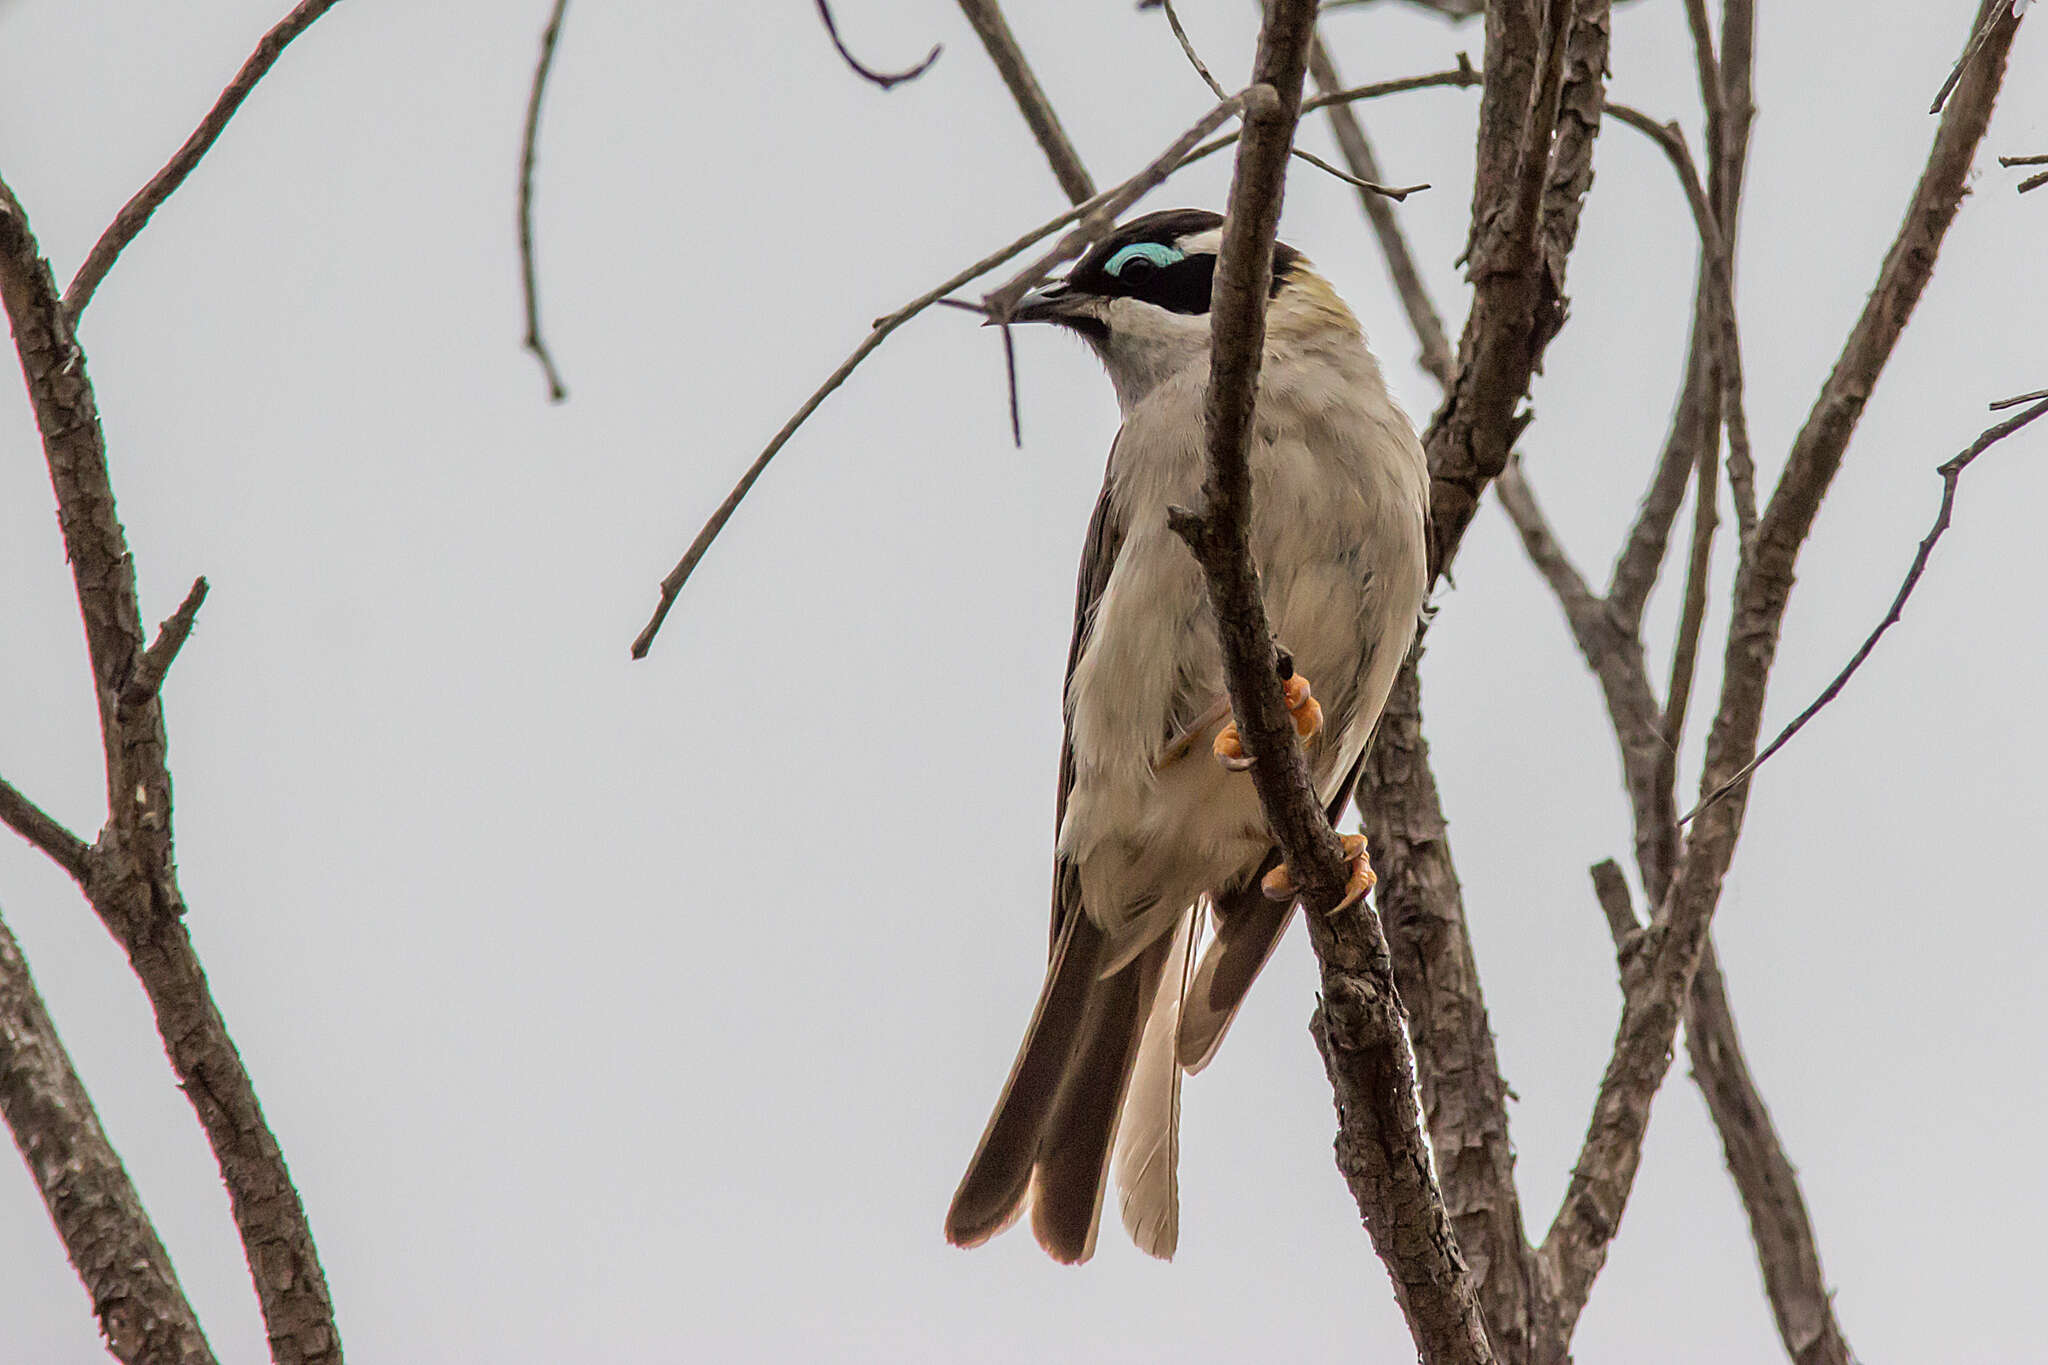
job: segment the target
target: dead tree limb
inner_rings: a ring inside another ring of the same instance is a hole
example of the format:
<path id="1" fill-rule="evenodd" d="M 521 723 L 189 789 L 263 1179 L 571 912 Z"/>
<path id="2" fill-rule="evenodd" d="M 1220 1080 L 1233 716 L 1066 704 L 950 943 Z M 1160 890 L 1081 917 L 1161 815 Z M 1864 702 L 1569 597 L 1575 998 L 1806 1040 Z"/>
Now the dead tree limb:
<path id="1" fill-rule="evenodd" d="M 147 653 L 132 559 L 117 515 L 93 388 L 66 311 L 19 202 L 0 182 L 0 287 L 56 496 L 59 523 L 80 604 L 101 724 L 109 806 L 108 821 L 85 866 L 81 885 L 91 905 L 124 949 L 150 1000 L 170 1060 L 211 1144 L 227 1188 L 277 1365 L 340 1362 L 341 1348 L 328 1291 L 301 1201 L 242 1062 L 215 1005 L 185 924 L 173 850 L 171 789 L 160 700 L 153 696 L 132 707 L 121 703 Z"/>
<path id="2" fill-rule="evenodd" d="M 12 933 L 0 922 L 0 1108 L 91 1303 L 108 1351 L 127 1365 L 215 1365 L 214 1356 L 128 1174 L 101 1127 L 94 1108 L 57 1033 Z"/>

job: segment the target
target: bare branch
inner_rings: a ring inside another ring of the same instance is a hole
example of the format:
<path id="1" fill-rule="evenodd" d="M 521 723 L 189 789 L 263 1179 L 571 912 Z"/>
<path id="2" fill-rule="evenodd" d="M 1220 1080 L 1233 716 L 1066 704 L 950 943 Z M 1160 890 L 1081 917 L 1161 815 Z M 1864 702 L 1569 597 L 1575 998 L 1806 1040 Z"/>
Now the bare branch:
<path id="1" fill-rule="evenodd" d="M 227 1190 L 278 1365 L 339 1365 L 341 1350 L 330 1299 L 303 1206 L 246 1071 L 214 1003 L 184 922 L 172 838 L 172 802 L 161 707 L 154 699 L 128 709 L 120 704 L 134 661 L 146 653 L 133 562 L 117 515 L 93 388 L 67 314 L 19 202 L 0 182 L 0 299 L 8 316 L 56 496 L 59 522 L 80 605 L 101 721 L 110 806 L 107 826 L 87 868 L 86 897 L 125 950 L 152 1005 L 170 1060 L 211 1144 Z"/>
<path id="2" fill-rule="evenodd" d="M 1628 886 L 1618 866 L 1611 858 L 1594 865 L 1589 869 L 1596 896 L 1618 950 L 1625 950 L 1634 942 L 1642 927 L 1634 910 Z"/>
<path id="3" fill-rule="evenodd" d="M 103 279 L 126 246 L 140 233 L 156 210 L 175 192 L 205 156 L 249 94 L 291 42 L 334 6 L 339 0 L 301 0 L 289 14 L 265 35 L 196 129 L 166 165 L 126 203 L 89 252 L 62 297 L 67 319 L 74 325 Z"/>
<path id="4" fill-rule="evenodd" d="M 1883 634 L 1902 619 L 1903 610 L 1924 572 L 1935 547 L 1949 526 L 1962 472 L 1983 452 L 2048 412 L 2048 396 L 2040 402 L 1983 432 L 1969 447 L 1937 469 L 1944 485 L 1935 521 L 1920 544 L 1908 570 L 1887 611 L 1840 672 L 1759 754 L 1709 793 L 1680 823 L 1689 822 L 1744 782 L 1837 696 L 1870 656 Z"/>
<path id="5" fill-rule="evenodd" d="M 162 623 L 156 640 L 137 661 L 121 696 L 120 706 L 130 710 L 143 706 L 157 697 L 167 673 L 194 626 L 197 613 L 208 593 L 208 582 L 203 576 L 196 579 L 184 600 L 172 616 Z"/>
<path id="6" fill-rule="evenodd" d="M 1292 147 L 1291 155 L 1364 192 L 1399 201 L 1405 200 L 1410 194 L 1431 188 L 1427 183 L 1404 187 L 1391 187 L 1334 166 L 1322 158 L 1300 147 Z M 1217 81 L 1195 50 L 1170 0 L 1159 0 L 1172 31 L 1186 57 L 1202 80 L 1219 99 L 1228 97 L 1227 93 Z"/>
<path id="7" fill-rule="evenodd" d="M 1709 318 L 1715 343 L 1713 359 L 1722 411 L 1721 416 L 1729 440 L 1728 476 L 1745 557 L 1754 543 L 1758 521 L 1754 464 L 1747 427 L 1739 334 L 1735 316 L 1731 252 L 1701 183 L 1681 130 L 1675 122 L 1659 125 L 1643 113 L 1623 105 L 1609 103 L 1608 113 L 1651 138 L 1670 160 L 1688 200 L 1700 238 L 1711 305 Z"/>
<path id="8" fill-rule="evenodd" d="M 1606 0 L 1586 0 L 1583 23 L 1574 0 L 1546 0 L 1544 33 L 1520 31 L 1529 4 L 1505 3 L 1488 6 L 1487 76 L 1482 102 L 1470 274 L 1475 294 L 1460 346 L 1460 372 L 1451 394 L 1423 438 L 1431 469 L 1432 575 L 1439 575 L 1450 562 L 1488 484 L 1503 470 L 1522 424 L 1515 412 L 1548 343 L 1562 323 L 1560 247 L 1569 249 L 1570 228 L 1554 244 L 1543 241 L 1544 208 L 1553 168 L 1551 148 L 1570 68 L 1598 85 L 1605 67 Z M 1577 158 L 1590 155 L 1591 139 L 1576 139 L 1574 160 L 1554 163 L 1563 181 L 1582 185 Z M 1510 111 L 1501 102 L 1517 89 L 1522 103 Z"/>
<path id="9" fill-rule="evenodd" d="M 1697 466 L 1700 448 L 1718 441 L 1718 409 L 1710 396 L 1713 376 L 1706 263 L 1702 260 L 1696 285 L 1691 343 L 1677 403 L 1661 453 L 1638 512 L 1618 554 L 1605 597 L 1619 625 L 1631 635 L 1638 634 L 1648 598 L 1659 577 L 1672 528 L 1688 482 Z"/>
<path id="10" fill-rule="evenodd" d="M 539 119 L 546 87 L 552 68 L 567 0 L 556 0 L 544 32 L 525 116 L 520 163 L 519 214 L 519 237 L 526 330 L 523 346 L 538 360 L 548 384 L 551 402 L 560 403 L 569 396 L 541 333 L 533 225 L 533 192 Z"/>
<path id="11" fill-rule="evenodd" d="M 1992 402 L 1988 406 L 1990 410 L 1997 411 L 2021 405 L 2025 403 L 2044 398 L 2048 398 L 2048 389 L 2043 389 Z"/>
<path id="12" fill-rule="evenodd" d="M 1314 0 L 1276 0 L 1266 10 L 1213 290 L 1211 368 L 1205 415 L 1208 474 L 1200 514 L 1177 509 L 1170 520 L 1201 563 L 1219 633 L 1233 707 L 1262 807 L 1294 875 L 1322 971 L 1322 997 L 1312 1025 L 1336 1094 L 1339 1119 L 1338 1160 L 1378 1252 L 1388 1268 L 1421 1356 L 1435 1363 L 1493 1360 L 1471 1279 L 1433 1178 L 1419 1122 L 1400 1006 L 1378 920 L 1360 904 L 1346 901 L 1346 862 L 1314 791 L 1281 693 L 1275 650 L 1249 549 L 1249 450 L 1275 231 L 1315 15 Z"/>
<path id="13" fill-rule="evenodd" d="M 13 934 L 0 922 L 0 1108 L 91 1303 L 110 1354 L 129 1365 L 214 1365 L 215 1358 L 128 1174 L 101 1127 L 94 1108 L 57 1033 Z"/>
<path id="14" fill-rule="evenodd" d="M 977 33 L 1047 159 L 1060 186 L 1070 200 L 1077 203 L 1095 198 L 1097 189 L 1031 69 L 995 0 L 959 0 L 961 11 Z"/>
<path id="15" fill-rule="evenodd" d="M 82 885 L 89 874 L 91 850 L 89 846 L 4 779 L 0 777 L 0 821 L 48 856 Z"/>
<path id="16" fill-rule="evenodd" d="M 1379 242 L 1390 275 L 1420 345 L 1422 364 L 1446 391 L 1455 379 L 1456 363 L 1441 317 L 1428 292 L 1395 212 L 1382 195 L 1361 192 L 1360 203 Z M 1361 181 L 1378 182 L 1381 174 L 1361 123 L 1348 104 L 1332 104 L 1328 111 L 1333 134 L 1353 175 Z M 1328 94 L 1341 90 L 1343 81 L 1319 36 L 1310 46 L 1310 75 L 1321 92 Z"/>
<path id="17" fill-rule="evenodd" d="M 875 320 L 869 334 L 775 435 L 708 520 L 671 572 L 662 580 L 657 608 L 632 646 L 632 658 L 644 658 L 683 586 L 767 465 L 823 401 L 897 328 L 956 289 L 1000 266 L 1063 226 L 1080 223 L 1061 243 L 989 297 L 982 307 L 986 316 L 999 317 L 1032 286 L 1064 262 L 1078 256 L 1112 227 L 1116 216 L 1175 171 L 1237 142 L 1236 132 L 1206 144 L 1195 145 L 1234 113 L 1234 101 L 1215 109 L 1157 159 L 1129 181 L 1069 209 L 892 313 Z M 1342 92 L 1323 103 L 1360 100 L 1431 87 L 1470 85 L 1477 80 L 1468 63 L 1458 69 L 1360 87 Z"/>
<path id="18" fill-rule="evenodd" d="M 1698 650 L 1706 610 L 1712 545 L 1718 524 L 1717 509 L 1718 470 L 1713 447 L 1702 443 L 1695 485 L 1695 518 L 1681 610 L 1663 716 L 1662 731 L 1665 746 L 1658 785 L 1660 792 L 1675 792 L 1675 767 L 1677 751 L 1683 736 L 1697 664 Z"/>
<path id="19" fill-rule="evenodd" d="M 1854 1365 L 1855 1358 L 1834 1315 L 1833 1300 L 1822 1270 L 1812 1222 L 1792 1166 L 1743 1058 L 1712 940 L 1704 945 L 1688 1003 L 1686 1028 L 1693 1078 L 1705 1100 L 1721 1141 L 1725 1163 L 1739 1190 L 1777 1327 L 1793 1365 Z"/>
<path id="20" fill-rule="evenodd" d="M 2003 16 L 2001 12 L 1993 12 L 1983 19 L 1975 33 L 1972 40 L 1954 66 L 1937 93 L 1928 110 L 1929 114 L 1939 114 L 1960 81 L 1966 69 L 1984 47 L 1991 35 L 1993 28 Z M 2013 17 L 2017 20 L 2019 14 L 2015 8 Z"/>
<path id="21" fill-rule="evenodd" d="M 899 72 L 891 73 L 878 71 L 863 64 L 850 50 L 842 39 L 827 0 L 816 0 L 817 9 L 833 46 L 846 64 L 859 76 L 885 91 L 921 76 L 935 63 L 942 51 L 942 45 L 935 43 L 927 55 L 913 67 Z"/>
<path id="22" fill-rule="evenodd" d="M 1709 792 L 1727 780 L 1754 755 L 1765 689 L 1792 581 L 1792 569 L 1866 400 L 1929 277 L 1966 188 L 1967 175 L 2003 76 L 2014 25 L 1999 18 L 2008 0 L 1986 0 L 1977 24 L 1989 23 L 1989 39 L 1946 108 L 1923 175 L 1873 292 L 1791 453 L 1775 494 L 1760 521 L 1755 554 L 1740 570 L 1718 708 L 1702 788 Z M 1601 1265 L 1632 1188 L 1651 1100 L 1668 1069 L 1671 1044 L 1702 950 L 1746 806 L 1740 788 L 1731 798 L 1706 809 L 1695 822 L 1680 867 L 1651 924 L 1645 983 L 1627 999 L 1614 1049 L 1562 1208 L 1540 1251 L 1545 1278 L 1559 1287 L 1560 1326 L 1568 1332 Z"/>

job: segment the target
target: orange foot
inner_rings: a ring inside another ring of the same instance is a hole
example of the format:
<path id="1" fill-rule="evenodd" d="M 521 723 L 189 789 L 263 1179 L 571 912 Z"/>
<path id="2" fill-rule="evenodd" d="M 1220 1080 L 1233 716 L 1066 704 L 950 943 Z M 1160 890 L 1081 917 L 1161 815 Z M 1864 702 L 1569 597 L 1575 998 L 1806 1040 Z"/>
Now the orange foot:
<path id="1" fill-rule="evenodd" d="M 1304 742 L 1320 731 L 1322 721 L 1321 707 L 1312 695 L 1308 681 L 1299 674 L 1292 674 L 1283 682 L 1283 695 L 1298 734 Z M 1213 751 L 1220 764 L 1231 771 L 1245 771 L 1251 767 L 1252 760 L 1243 749 L 1238 728 L 1233 721 L 1224 725 L 1214 741 Z"/>
<path id="2" fill-rule="evenodd" d="M 1330 913 L 1334 915 L 1356 904 L 1375 886 L 1376 878 L 1369 860 L 1366 837 L 1362 834 L 1341 835 L 1344 852 L 1351 869 L 1344 898 Z M 1262 890 L 1269 899 L 1290 900 L 1296 892 L 1288 865 L 1281 863 L 1262 879 Z"/>

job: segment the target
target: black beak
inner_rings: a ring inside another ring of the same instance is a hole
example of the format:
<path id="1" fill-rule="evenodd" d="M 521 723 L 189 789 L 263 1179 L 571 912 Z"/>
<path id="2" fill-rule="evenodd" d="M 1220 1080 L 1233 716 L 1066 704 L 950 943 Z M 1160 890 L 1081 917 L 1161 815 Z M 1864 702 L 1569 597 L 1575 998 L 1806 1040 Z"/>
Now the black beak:
<path id="1" fill-rule="evenodd" d="M 1032 289 L 1020 299 L 1010 318 L 1011 322 L 1062 322 L 1072 319 L 1074 306 L 1083 297 L 1062 280 Z"/>

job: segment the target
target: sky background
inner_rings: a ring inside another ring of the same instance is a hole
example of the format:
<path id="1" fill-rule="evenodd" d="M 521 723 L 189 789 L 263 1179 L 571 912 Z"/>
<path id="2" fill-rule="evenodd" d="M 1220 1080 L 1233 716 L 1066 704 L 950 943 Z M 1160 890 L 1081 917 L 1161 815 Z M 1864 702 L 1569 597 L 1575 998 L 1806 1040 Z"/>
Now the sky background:
<path id="1" fill-rule="evenodd" d="M 520 123 L 547 0 L 349 1 L 291 48 L 199 170 L 112 271 L 81 327 L 150 626 L 204 573 L 214 589 L 165 692 L 190 927 L 307 1204 L 355 1361 L 1404 1359 L 1408 1338 L 1331 1158 L 1331 1099 L 1306 1028 L 1314 974 L 1304 938 L 1290 936 L 1216 1065 L 1186 1088 L 1181 1256 L 1151 1263 L 1110 1223 L 1087 1269 L 1053 1267 L 1020 1232 L 969 1255 L 942 1243 L 941 1215 L 1013 1055 L 1042 971 L 1059 701 L 1076 555 L 1117 417 L 1108 384 L 1067 338 L 1019 335 L 1025 448 L 1010 448 L 996 339 L 943 310 L 905 328 L 792 441 L 696 576 L 647 662 L 627 660 L 660 578 L 754 451 L 879 316 L 1065 203 L 958 9 L 939 0 L 839 5 L 847 41 L 881 67 L 947 48 L 926 78 L 883 95 L 843 68 L 808 7 L 631 1 L 572 6 L 544 123 L 537 218 L 546 326 L 573 397 L 553 408 L 521 338 L 514 202 Z M 1852 686 L 1760 779 L 1715 929 L 1749 1057 L 1803 1181 L 1846 1335 L 1867 1361 L 2008 1362 L 2038 1354 L 2039 1223 L 2048 1212 L 2040 848 L 2048 435 L 2028 433 L 1982 459 L 1908 616 Z M 1596 688 L 1497 507 L 1467 537 L 1426 657 L 1428 725 L 1512 1107 L 1523 1207 L 1539 1238 L 1564 1189 L 1620 1004 L 1587 865 L 1630 850 L 1618 765 Z M 1850 22 L 1825 5 L 1761 5 L 1756 128 L 1739 265 L 1751 426 L 1769 478 L 1870 286 L 1935 127 L 1924 109 L 1961 46 L 1974 4 L 1873 0 Z M 2024 31 L 1970 198 L 1805 553 L 1765 722 L 1774 730 L 1818 690 L 1882 613 L 1938 500 L 1933 468 L 1987 426 L 1986 401 L 2048 384 L 2048 192 L 2019 198 L 1994 155 L 2048 152 L 2048 50 Z M 123 201 L 170 155 L 284 5 L 14 0 L 0 8 L 0 163 L 64 280 Z M 1522 449 L 1568 548 L 1601 579 L 1646 479 L 1682 365 L 1695 239 L 1667 166 L 1642 137 L 1609 125 L 1571 277 L 1572 322 L 1550 351 Z M 0 836 L 0 903 L 224 1363 L 264 1360 L 260 1321 L 213 1163 L 121 955 L 61 871 Z M 1734 1193 L 1682 1059 L 1657 1103 L 1641 1179 L 1574 1344 L 1582 1365 L 1782 1359 Z M 85 652 L 33 422 L 15 380 L 0 381 L 0 772 L 89 838 L 105 799 Z M 1017 33 L 1099 182 L 1133 171 L 1210 105 L 1158 16 L 1117 0 L 1014 5 Z M 1434 182 L 1403 214 L 1454 332 L 1476 97 L 1435 90 L 1365 107 L 1389 179 Z M 66 1365 L 105 1358 L 32 1181 L 0 1172 L 0 1358 Z M 1435 401 L 1350 189 L 1296 165 L 1282 229 L 1353 301 L 1418 422 Z M 1615 20 L 1613 95 L 1700 132 L 1681 6 L 1642 0 Z M 1326 21 L 1344 75 L 1359 82 L 1445 68 L 1481 31 L 1381 4 Z M 1248 71 L 1257 10 L 1241 0 L 1186 0 L 1192 35 L 1226 84 Z M 1147 201 L 1221 207 L 1229 161 L 1217 157 Z M 1676 609 L 1668 589 L 1650 613 L 1659 677 Z M 1701 697 L 1715 696 L 1723 615 L 1715 613 Z"/>

